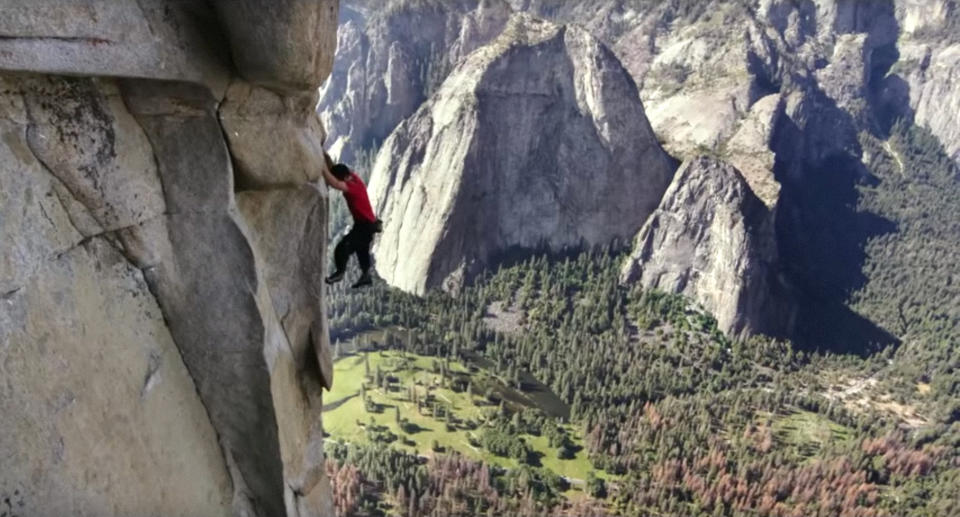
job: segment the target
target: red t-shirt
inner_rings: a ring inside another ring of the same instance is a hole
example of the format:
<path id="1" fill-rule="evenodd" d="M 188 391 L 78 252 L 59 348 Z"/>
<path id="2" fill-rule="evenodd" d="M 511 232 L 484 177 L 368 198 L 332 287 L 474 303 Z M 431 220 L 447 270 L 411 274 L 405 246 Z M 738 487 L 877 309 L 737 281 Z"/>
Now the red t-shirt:
<path id="1" fill-rule="evenodd" d="M 353 217 L 355 222 L 375 222 L 376 220 L 367 192 L 366 187 L 362 179 L 356 174 L 351 172 L 350 176 L 346 181 L 347 190 L 343 192 L 348 207 Z"/>

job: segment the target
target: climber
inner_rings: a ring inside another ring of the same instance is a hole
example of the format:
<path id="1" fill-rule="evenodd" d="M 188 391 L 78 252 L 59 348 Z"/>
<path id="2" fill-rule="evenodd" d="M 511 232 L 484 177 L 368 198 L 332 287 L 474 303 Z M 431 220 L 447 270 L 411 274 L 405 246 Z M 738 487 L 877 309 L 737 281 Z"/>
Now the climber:
<path id="1" fill-rule="evenodd" d="M 359 288 L 373 284 L 370 274 L 371 261 L 370 250 L 374 234 L 380 232 L 382 223 L 375 217 L 363 180 L 344 164 L 334 164 L 328 154 L 324 153 L 326 165 L 323 169 L 323 176 L 327 185 L 342 192 L 354 221 L 353 226 L 347 235 L 343 237 L 337 245 L 334 252 L 335 271 L 324 280 L 331 285 L 343 279 L 348 261 L 352 254 L 356 254 L 362 274 L 352 287 Z"/>

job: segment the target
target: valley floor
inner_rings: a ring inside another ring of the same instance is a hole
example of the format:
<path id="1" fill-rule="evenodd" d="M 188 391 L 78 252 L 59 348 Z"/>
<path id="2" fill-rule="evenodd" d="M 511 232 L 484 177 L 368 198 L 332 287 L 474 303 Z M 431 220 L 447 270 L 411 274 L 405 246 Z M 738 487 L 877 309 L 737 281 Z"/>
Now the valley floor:
<path id="1" fill-rule="evenodd" d="M 365 293 L 335 293 L 332 317 L 336 353 L 334 390 L 324 398 L 328 461 L 341 515 L 572 515 L 753 516 L 758 515 L 941 516 L 957 510 L 960 468 L 956 460 L 960 426 L 938 417 L 934 387 L 915 382 L 905 392 L 882 380 L 899 374 L 888 351 L 868 358 L 804 351 L 770 339 L 730 340 L 716 330 L 716 322 L 681 297 L 618 287 L 619 253 L 598 250 L 562 260 L 538 256 L 485 278 L 455 297 L 436 293 L 421 299 L 379 286 Z"/>

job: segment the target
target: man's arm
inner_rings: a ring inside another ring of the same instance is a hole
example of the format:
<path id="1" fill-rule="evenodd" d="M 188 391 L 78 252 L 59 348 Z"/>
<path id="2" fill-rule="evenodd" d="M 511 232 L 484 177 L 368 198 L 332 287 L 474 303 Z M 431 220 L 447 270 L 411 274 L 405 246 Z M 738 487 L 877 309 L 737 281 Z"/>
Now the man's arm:
<path id="1" fill-rule="evenodd" d="M 330 187 L 342 191 L 346 191 L 347 187 L 346 182 L 340 180 L 335 177 L 330 170 L 329 163 L 333 162 L 325 152 L 325 162 L 322 168 L 322 173 L 325 183 Z"/>

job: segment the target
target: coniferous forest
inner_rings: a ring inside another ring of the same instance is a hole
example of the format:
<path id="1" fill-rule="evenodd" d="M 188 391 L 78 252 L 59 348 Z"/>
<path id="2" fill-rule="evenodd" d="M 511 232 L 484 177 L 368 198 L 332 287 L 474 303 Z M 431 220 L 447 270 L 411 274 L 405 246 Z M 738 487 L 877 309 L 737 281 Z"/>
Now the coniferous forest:
<path id="1" fill-rule="evenodd" d="M 434 407 L 426 412 L 449 431 L 465 428 L 476 440 L 462 448 L 433 445 L 426 451 L 411 452 L 403 444 L 416 442 L 418 431 L 400 424 L 396 433 L 371 419 L 353 439 L 330 438 L 326 447 L 340 515 L 751 515 L 938 516 L 960 513 L 956 489 L 960 480 L 960 415 L 923 395 L 930 389 L 921 379 L 912 385 L 888 382 L 922 368 L 928 354 L 902 354 L 891 348 L 868 357 L 804 350 L 766 338 L 731 340 L 717 330 L 714 320 L 678 296 L 621 287 L 617 282 L 622 251 L 614 248 L 560 256 L 534 255 L 489 274 L 458 294 L 433 293 L 422 299 L 380 286 L 365 292 L 337 292 L 330 311 L 339 364 L 378 351 L 403 357 L 431 357 L 443 387 L 471 392 L 490 407 L 480 419 L 450 422 L 456 411 Z M 562 401 L 562 408 L 514 402 L 469 384 L 488 377 L 523 394 L 539 383 Z M 557 474 L 531 445 L 543 436 L 558 458 L 571 457 L 579 446 L 589 462 L 590 472 L 579 480 Z M 408 420 L 399 402 L 432 396 L 391 386 L 379 365 L 362 376 L 363 398 L 373 401 L 375 392 L 395 393 L 397 424 Z M 357 422 L 384 408 L 373 402 L 365 404 Z M 458 375 L 450 364 L 473 365 Z M 497 460 L 502 457 L 514 458 L 507 468 Z M 929 353 L 952 354 L 933 345 Z M 345 417 L 328 411 L 325 420 Z"/>

